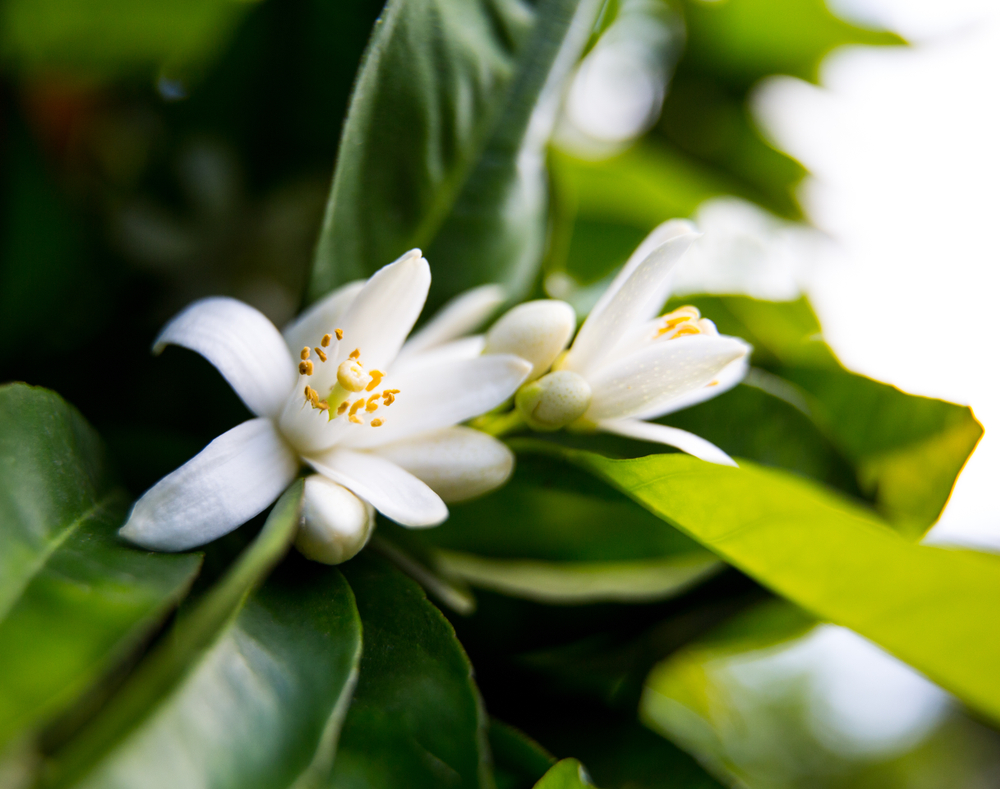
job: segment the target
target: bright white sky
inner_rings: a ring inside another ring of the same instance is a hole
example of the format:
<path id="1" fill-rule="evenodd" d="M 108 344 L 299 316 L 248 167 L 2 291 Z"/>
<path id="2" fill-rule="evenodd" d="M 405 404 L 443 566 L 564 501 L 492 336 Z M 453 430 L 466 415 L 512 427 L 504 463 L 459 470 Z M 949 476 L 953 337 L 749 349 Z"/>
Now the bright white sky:
<path id="1" fill-rule="evenodd" d="M 757 107 L 762 121 L 778 144 L 801 160 L 813 174 L 802 193 L 811 220 L 834 239 L 834 257 L 809 277 L 808 291 L 823 321 L 826 338 L 850 368 L 913 392 L 971 404 L 987 433 L 961 477 L 948 509 L 931 538 L 1000 548 L 1000 424 L 1000 357 L 994 344 L 1000 339 L 1000 253 L 995 239 L 1000 223 L 1000 3 L 990 0 L 839 0 L 831 5 L 846 16 L 880 22 L 917 43 L 912 49 L 852 49 L 834 53 L 824 64 L 820 88 L 790 79 L 775 80 L 759 91 Z"/>

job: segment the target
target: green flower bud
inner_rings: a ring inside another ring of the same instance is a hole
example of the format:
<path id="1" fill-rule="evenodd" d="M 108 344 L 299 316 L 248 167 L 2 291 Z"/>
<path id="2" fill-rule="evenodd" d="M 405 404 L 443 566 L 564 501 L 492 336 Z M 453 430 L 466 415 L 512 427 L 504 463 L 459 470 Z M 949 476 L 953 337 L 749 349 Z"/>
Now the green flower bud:
<path id="1" fill-rule="evenodd" d="M 515 404 L 529 426 L 536 430 L 549 431 L 557 430 L 577 420 L 587 411 L 591 401 L 591 389 L 586 380 L 577 374 L 569 371 L 557 371 L 548 374 L 537 380 L 523 386 L 515 395 Z"/>

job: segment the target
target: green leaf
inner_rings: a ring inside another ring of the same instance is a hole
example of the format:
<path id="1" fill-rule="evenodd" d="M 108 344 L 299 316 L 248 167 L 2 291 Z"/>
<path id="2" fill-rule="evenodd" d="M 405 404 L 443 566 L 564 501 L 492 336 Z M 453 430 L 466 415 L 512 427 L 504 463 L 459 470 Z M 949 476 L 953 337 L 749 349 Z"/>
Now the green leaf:
<path id="1" fill-rule="evenodd" d="M 71 0 L 13 0 L 4 4 L 0 15 L 0 57 L 16 70 L 32 72 L 68 71 L 76 78 L 100 79 L 125 76 L 134 71 L 149 72 L 167 62 L 173 66 L 201 64 L 225 43 L 235 25 L 250 4 L 224 0 L 152 0 L 139 4 L 121 0 L 96 0 L 83 7 Z"/>
<path id="2" fill-rule="evenodd" d="M 751 374 L 747 381 L 800 408 L 854 467 L 858 486 L 863 493 L 874 500 L 878 511 L 903 533 L 918 538 L 938 519 L 962 468 L 981 437 L 983 429 L 969 408 L 928 398 L 909 395 L 893 387 L 844 370 L 821 338 L 819 323 L 805 298 L 790 302 L 765 302 L 743 297 L 700 297 L 690 300 L 717 323 L 721 332 L 741 336 L 754 344 L 754 363 L 764 365 L 773 375 Z M 667 421 L 681 427 L 687 417 L 678 414 Z"/>
<path id="3" fill-rule="evenodd" d="M 140 644 L 186 592 L 200 565 L 200 556 L 152 554 L 130 548 L 117 538 L 116 531 L 123 521 L 128 500 L 109 478 L 99 438 L 77 411 L 52 392 L 17 384 L 0 387 L 0 658 L 0 746 L 21 730 L 30 729 L 66 708 Z"/>
<path id="4" fill-rule="evenodd" d="M 489 282 L 503 282 L 515 293 L 524 292 L 537 270 L 544 246 L 546 206 L 543 153 L 561 85 L 589 37 L 600 3 L 595 0 L 544 0 L 533 7 L 516 0 L 391 0 L 376 28 L 360 72 L 342 136 L 334 179 L 309 289 L 310 300 L 317 299 L 339 283 L 369 275 L 415 245 L 425 249 L 435 271 L 435 299 L 441 300 L 469 286 Z"/>
<path id="5" fill-rule="evenodd" d="M 277 503 L 257 540 L 244 552 L 224 579 L 186 616 L 130 678 L 128 683 L 81 735 L 54 758 L 45 786 L 110 787 L 199 786 L 212 787 L 288 787 L 297 779 L 314 781 L 325 776 L 331 763 L 337 734 L 355 680 L 361 645 L 360 624 L 350 588 L 337 570 L 292 556 L 256 591 L 252 591 L 286 550 L 300 518 L 302 484 L 300 480 Z"/>
<path id="6" fill-rule="evenodd" d="M 576 789 L 580 787 L 593 786 L 582 764 L 575 759 L 569 758 L 560 761 L 550 769 L 542 779 L 535 784 L 535 789 Z"/>
<path id="7" fill-rule="evenodd" d="M 489 727 L 489 742 L 494 764 L 494 777 L 497 789 L 525 789 L 534 785 L 548 770 L 555 763 L 555 758 L 521 731 L 492 718 Z"/>
<path id="8" fill-rule="evenodd" d="M 663 528 L 662 522 L 611 488 L 594 485 L 589 475 L 567 466 L 527 457 L 520 461 L 512 479 L 504 488 L 476 501 L 452 505 L 448 521 L 439 528 L 411 535 L 409 539 L 437 548 L 436 562 L 444 573 L 454 575 L 473 585 L 548 603 L 575 604 L 598 601 L 640 601 L 667 598 L 681 593 L 721 569 L 714 556 L 677 531 Z"/>
<path id="9" fill-rule="evenodd" d="M 471 666 L 448 621 L 428 601 L 419 586 L 383 560 L 365 553 L 341 567 L 355 594 L 364 629 L 365 645 L 357 688 L 343 728 L 329 786 L 338 789 L 361 787 L 489 787 L 487 723 L 473 678 Z"/>
<path id="10" fill-rule="evenodd" d="M 1000 557 L 971 551 L 916 545 L 902 538 L 873 514 L 809 481 L 744 462 L 739 469 L 712 465 L 681 454 L 657 455 L 630 460 L 613 460 L 587 452 L 549 449 L 612 484 L 768 588 L 820 618 L 855 630 L 910 664 L 984 714 L 1000 721 L 1000 683 L 995 668 L 1000 657 L 1000 642 L 982 636 L 1000 627 L 1000 617 L 993 602 L 1000 593 Z"/>

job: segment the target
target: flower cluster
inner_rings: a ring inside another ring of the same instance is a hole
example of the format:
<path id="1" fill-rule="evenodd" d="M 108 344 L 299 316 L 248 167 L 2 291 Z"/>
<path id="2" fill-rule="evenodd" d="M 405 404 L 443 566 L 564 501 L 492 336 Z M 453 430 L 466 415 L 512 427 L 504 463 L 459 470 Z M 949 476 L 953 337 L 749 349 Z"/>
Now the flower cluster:
<path id="1" fill-rule="evenodd" d="M 416 249 L 362 281 L 345 285 L 315 305 L 281 333 L 257 310 L 230 298 L 210 298 L 194 303 L 168 324 L 153 346 L 156 353 L 170 343 L 198 351 L 218 369 L 256 417 L 228 431 L 139 498 L 120 534 L 136 544 L 155 550 L 182 551 L 222 536 L 266 508 L 306 466 L 315 472 L 306 478 L 303 518 L 295 544 L 308 557 L 331 564 L 347 560 L 364 546 L 372 532 L 375 510 L 406 527 L 431 527 L 447 519 L 447 503 L 474 497 L 504 484 L 514 467 L 511 451 L 492 434 L 461 425 L 514 399 L 518 417 L 534 430 L 593 429 L 668 444 L 713 462 L 732 462 L 722 451 L 691 433 L 644 421 L 705 399 L 735 384 L 745 371 L 746 344 L 722 335 L 691 306 L 655 318 L 667 295 L 669 271 L 696 236 L 688 223 L 670 221 L 645 240 L 585 320 L 567 352 L 575 326 L 574 309 L 559 300 L 532 301 L 512 308 L 483 335 L 470 335 L 505 299 L 499 286 L 483 286 L 458 297 L 407 340 L 425 302 L 431 279 L 429 264 Z"/>

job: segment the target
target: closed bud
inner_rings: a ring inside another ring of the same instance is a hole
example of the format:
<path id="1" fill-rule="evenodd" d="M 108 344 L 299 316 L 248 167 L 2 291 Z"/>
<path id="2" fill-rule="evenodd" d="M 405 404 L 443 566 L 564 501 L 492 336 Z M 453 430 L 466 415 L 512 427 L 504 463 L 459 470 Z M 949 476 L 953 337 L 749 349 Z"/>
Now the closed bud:
<path id="1" fill-rule="evenodd" d="M 556 371 L 522 387 L 517 393 L 515 399 L 516 406 L 530 427 L 537 430 L 550 431 L 559 429 L 577 420 L 587 411 L 591 401 L 591 389 L 587 381 L 578 374 L 568 371 Z"/>
<path id="2" fill-rule="evenodd" d="M 319 475 L 306 477 L 302 520 L 295 541 L 296 548 L 309 559 L 326 564 L 339 564 L 353 557 L 364 547 L 372 533 L 375 521 L 374 508 L 346 488 Z"/>
<path id="3" fill-rule="evenodd" d="M 506 353 L 516 355 L 532 364 L 532 370 L 526 380 L 533 381 L 546 372 L 566 346 L 575 328 L 575 312 L 569 304 L 555 300 L 536 300 L 516 306 L 503 315 L 487 332 L 484 353 L 493 354 Z"/>

